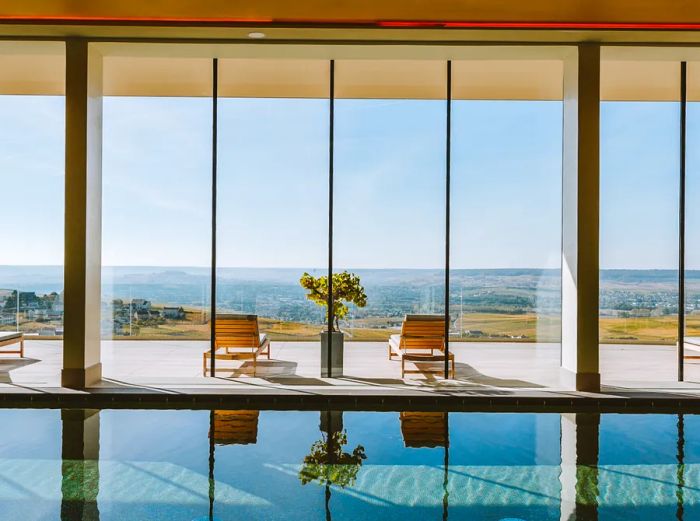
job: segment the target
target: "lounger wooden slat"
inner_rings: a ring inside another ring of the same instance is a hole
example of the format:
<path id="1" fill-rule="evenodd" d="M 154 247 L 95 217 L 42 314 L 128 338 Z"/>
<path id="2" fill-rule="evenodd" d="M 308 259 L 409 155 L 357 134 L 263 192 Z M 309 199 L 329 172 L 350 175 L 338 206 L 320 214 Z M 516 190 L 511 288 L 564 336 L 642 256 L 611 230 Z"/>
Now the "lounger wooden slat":
<path id="1" fill-rule="evenodd" d="M 24 334 L 20 332 L 0 332 L 0 348 L 10 345 L 19 344 L 19 348 L 15 350 L 10 350 L 0 349 L 0 354 L 19 354 L 21 358 L 24 358 Z"/>
<path id="2" fill-rule="evenodd" d="M 256 374 L 258 357 L 264 355 L 270 358 L 270 343 L 265 334 L 260 334 L 258 324 L 258 317 L 254 315 L 230 314 L 216 315 L 215 332 L 215 359 L 220 360 L 253 360 L 253 375 Z M 211 352 L 206 350 L 203 354 L 203 375 L 207 376 L 210 364 L 208 362 L 211 358 Z"/>
<path id="3" fill-rule="evenodd" d="M 401 374 L 402 378 L 408 373 L 442 373 L 445 369 L 406 369 L 406 361 L 423 364 L 434 364 L 438 362 L 444 362 L 446 358 L 445 349 L 445 317 L 441 315 L 406 315 L 402 324 L 401 333 L 397 335 L 391 335 L 388 346 L 389 359 L 396 357 L 401 360 Z M 451 364 L 451 375 L 454 379 L 455 371 L 454 353 L 450 353 L 448 358 Z"/>

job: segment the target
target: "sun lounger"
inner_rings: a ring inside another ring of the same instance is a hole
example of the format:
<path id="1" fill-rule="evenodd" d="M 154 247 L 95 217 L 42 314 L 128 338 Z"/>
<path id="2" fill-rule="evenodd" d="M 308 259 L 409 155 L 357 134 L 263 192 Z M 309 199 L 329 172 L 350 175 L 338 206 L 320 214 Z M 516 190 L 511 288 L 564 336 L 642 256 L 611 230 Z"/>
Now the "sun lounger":
<path id="1" fill-rule="evenodd" d="M 401 360 L 401 373 L 402 379 L 406 373 L 441 373 L 445 371 L 443 367 L 436 369 L 408 370 L 405 366 L 406 361 L 423 364 L 445 361 L 445 317 L 441 315 L 406 315 L 402 324 L 401 333 L 390 336 L 388 347 L 389 359 L 396 357 Z M 454 379 L 455 369 L 454 354 L 450 352 L 449 357 L 451 365 L 451 374 Z"/>
<path id="2" fill-rule="evenodd" d="M 265 355 L 270 359 L 270 343 L 265 334 L 259 334 L 258 319 L 256 315 L 225 314 L 216 316 L 215 331 L 215 360 L 253 360 L 253 374 L 256 374 L 258 356 Z M 209 361 L 212 355 L 209 350 L 203 353 L 203 375 L 207 376 L 209 369 Z"/>
<path id="3" fill-rule="evenodd" d="M 19 354 L 22 359 L 24 356 L 24 334 L 21 332 L 0 332 L 0 348 L 10 345 L 19 344 L 19 349 L 15 350 L 8 350 L 0 349 L 0 354 Z"/>

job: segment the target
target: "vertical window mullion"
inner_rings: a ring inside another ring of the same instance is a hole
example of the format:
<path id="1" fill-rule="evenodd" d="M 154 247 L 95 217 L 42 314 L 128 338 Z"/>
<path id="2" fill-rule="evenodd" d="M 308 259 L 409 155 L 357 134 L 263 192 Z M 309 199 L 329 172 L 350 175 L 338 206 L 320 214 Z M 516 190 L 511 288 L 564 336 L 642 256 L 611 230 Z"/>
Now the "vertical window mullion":
<path id="1" fill-rule="evenodd" d="M 449 334 L 450 326 L 450 314 L 449 310 L 450 298 L 450 223 L 450 203 L 451 195 L 450 190 L 451 160 L 451 102 L 452 98 L 451 85 L 451 77 L 452 73 L 451 60 L 447 60 L 447 73 L 446 102 L 446 141 L 445 156 L 446 160 L 445 167 L 445 268 L 445 311 L 445 360 L 444 364 L 445 374 L 445 379 L 449 378 L 450 354 Z"/>
<path id="2" fill-rule="evenodd" d="M 213 82 L 212 89 L 212 200 L 211 217 L 211 279 L 210 283 L 211 287 L 210 304 L 210 376 L 215 377 L 216 365 L 215 359 L 216 349 L 216 286 L 217 256 L 217 158 L 218 124 L 217 118 L 218 114 L 218 59 L 214 58 L 212 62 L 212 78 Z"/>
<path id="3" fill-rule="evenodd" d="M 330 60 L 329 87 L 329 185 L 328 242 L 328 291 L 327 314 L 328 345 L 327 364 L 328 376 L 332 378 L 333 326 L 334 319 L 333 292 L 333 210 L 334 188 L 334 109 L 335 95 L 334 91 L 335 75 L 335 64 L 334 60 Z"/>
<path id="4" fill-rule="evenodd" d="M 685 232 L 686 158 L 686 122 L 687 100 L 687 64 L 684 60 L 680 65 L 680 147 L 679 170 L 679 238 L 678 245 L 679 249 L 678 266 L 678 309 L 677 313 L 678 333 L 678 381 L 684 381 L 685 306 Z"/>

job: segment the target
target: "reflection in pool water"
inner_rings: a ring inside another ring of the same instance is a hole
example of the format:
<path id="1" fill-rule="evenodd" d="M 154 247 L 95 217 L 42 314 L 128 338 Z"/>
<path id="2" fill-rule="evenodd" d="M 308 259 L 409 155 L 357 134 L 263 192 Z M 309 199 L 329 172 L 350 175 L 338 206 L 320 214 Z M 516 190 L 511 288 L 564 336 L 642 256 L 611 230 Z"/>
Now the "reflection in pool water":
<path id="1" fill-rule="evenodd" d="M 337 412 L 122 410 L 0 410 L 0 520 L 185 520 L 341 520 L 372 519 L 409 521 L 414 519 L 527 520 L 700 519 L 700 423 L 696 415 L 534 414 L 411 412 Z"/>

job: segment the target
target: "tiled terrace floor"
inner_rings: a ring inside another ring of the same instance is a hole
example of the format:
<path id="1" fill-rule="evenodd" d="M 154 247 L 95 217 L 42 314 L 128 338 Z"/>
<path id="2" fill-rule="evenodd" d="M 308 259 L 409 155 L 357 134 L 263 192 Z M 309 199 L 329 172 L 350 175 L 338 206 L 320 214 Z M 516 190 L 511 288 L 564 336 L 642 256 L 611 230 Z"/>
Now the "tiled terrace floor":
<path id="1" fill-rule="evenodd" d="M 102 346 L 102 356 L 104 381 L 100 388 L 134 387 L 195 392 L 202 389 L 231 390 L 258 388 L 298 389 L 303 387 L 382 391 L 382 389 L 445 390 L 497 391 L 501 390 L 560 391 L 559 374 L 559 346 L 554 344 L 494 343 L 452 343 L 456 358 L 456 379 L 447 381 L 432 374 L 407 375 L 401 380 L 399 361 L 388 361 L 385 343 L 345 343 L 345 374 L 343 378 L 319 379 L 320 346 L 316 343 L 292 342 L 272 342 L 271 360 L 260 360 L 256 377 L 252 376 L 252 362 L 219 361 L 216 379 L 202 377 L 202 354 L 208 347 L 208 341 L 105 341 Z M 680 392 L 700 393 L 700 360 L 686 361 L 686 383 L 676 383 L 676 349 L 670 346 L 603 345 L 601 351 L 602 381 L 607 390 L 654 390 L 670 389 Z M 18 389 L 53 390 L 60 389 L 61 343 L 57 341 L 30 341 L 26 345 L 26 359 L 20 360 L 14 355 L 0 356 L 0 393 Z"/>

